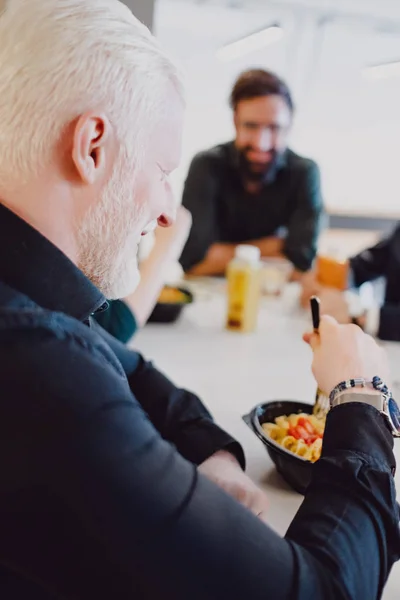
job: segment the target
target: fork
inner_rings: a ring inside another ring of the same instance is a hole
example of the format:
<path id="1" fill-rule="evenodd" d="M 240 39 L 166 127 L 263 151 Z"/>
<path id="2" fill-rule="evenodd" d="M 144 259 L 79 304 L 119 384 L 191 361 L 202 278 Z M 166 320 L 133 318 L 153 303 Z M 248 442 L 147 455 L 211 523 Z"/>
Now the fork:
<path id="1" fill-rule="evenodd" d="M 330 408 L 330 402 L 329 397 L 324 394 L 318 387 L 316 394 L 313 410 L 313 415 L 318 418 L 321 419 L 325 418 Z M 312 296 L 310 300 L 311 311 L 314 333 L 319 336 L 320 314 L 320 299 L 316 296 Z"/>

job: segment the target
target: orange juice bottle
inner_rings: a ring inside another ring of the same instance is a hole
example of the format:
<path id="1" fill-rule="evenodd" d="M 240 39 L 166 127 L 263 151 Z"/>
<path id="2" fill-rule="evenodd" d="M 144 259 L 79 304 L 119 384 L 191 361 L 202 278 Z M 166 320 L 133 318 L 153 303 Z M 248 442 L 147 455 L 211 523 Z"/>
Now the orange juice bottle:
<path id="1" fill-rule="evenodd" d="M 318 255 L 316 263 L 316 273 L 318 282 L 323 285 L 343 291 L 347 289 L 348 285 L 349 268 L 349 264 L 347 260 L 342 260 L 326 255 Z"/>
<path id="2" fill-rule="evenodd" d="M 260 251 L 258 248 L 248 245 L 239 245 L 236 249 L 234 258 L 228 266 L 227 270 L 228 292 L 228 302 L 227 329 L 236 331 L 245 332 L 255 331 L 258 317 L 261 288 L 261 274 Z"/>

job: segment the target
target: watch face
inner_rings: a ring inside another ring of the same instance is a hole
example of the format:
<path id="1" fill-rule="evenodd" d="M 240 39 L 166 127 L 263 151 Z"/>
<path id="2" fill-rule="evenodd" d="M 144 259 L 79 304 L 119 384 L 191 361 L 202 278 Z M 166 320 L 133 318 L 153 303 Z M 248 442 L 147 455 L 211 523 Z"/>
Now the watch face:
<path id="1" fill-rule="evenodd" d="M 393 398 L 390 398 L 388 402 L 388 407 L 391 420 L 394 427 L 400 435 L 400 412 L 399 408 L 397 404 Z"/>

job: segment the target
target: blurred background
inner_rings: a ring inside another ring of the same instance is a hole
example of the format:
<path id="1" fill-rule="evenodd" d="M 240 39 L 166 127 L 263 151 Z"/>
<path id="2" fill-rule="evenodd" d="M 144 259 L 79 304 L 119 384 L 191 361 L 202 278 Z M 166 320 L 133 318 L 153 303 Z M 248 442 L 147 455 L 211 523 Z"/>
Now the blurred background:
<path id="1" fill-rule="evenodd" d="M 125 0 L 137 16 L 150 26 L 162 43 L 181 64 L 186 76 L 188 106 L 182 166 L 172 179 L 176 192 L 180 196 L 190 160 L 197 151 L 233 138 L 232 116 L 228 104 L 229 93 L 236 76 L 244 69 L 258 66 L 274 71 L 286 79 L 293 92 L 297 107 L 290 147 L 302 155 L 315 159 L 321 167 L 324 197 L 332 229 L 340 231 L 342 241 L 346 239 L 350 253 L 373 242 L 378 233 L 392 228 L 400 214 L 400 4 L 397 0 L 198 0 Z"/>

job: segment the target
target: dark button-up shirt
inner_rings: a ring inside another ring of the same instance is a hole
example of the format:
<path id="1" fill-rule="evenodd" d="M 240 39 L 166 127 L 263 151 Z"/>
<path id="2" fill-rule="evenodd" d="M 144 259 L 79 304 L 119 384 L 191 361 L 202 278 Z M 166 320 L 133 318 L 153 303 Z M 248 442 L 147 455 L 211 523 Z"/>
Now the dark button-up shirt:
<path id="1" fill-rule="evenodd" d="M 183 196 L 183 205 L 192 213 L 193 219 L 192 229 L 181 258 L 181 263 L 185 271 L 204 259 L 211 245 L 218 242 L 236 244 L 276 235 L 284 235 L 284 253 L 298 270 L 305 271 L 310 268 L 316 254 L 318 233 L 320 229 L 323 210 L 319 169 L 313 161 L 301 157 L 290 150 L 286 151 L 280 167 L 271 179 L 265 183 L 259 193 L 251 194 L 246 191 L 238 165 L 238 157 L 233 143 L 226 143 L 197 155 L 192 162 L 185 185 Z"/>
<path id="2" fill-rule="evenodd" d="M 350 260 L 352 284 L 358 287 L 368 281 L 373 281 L 384 276 L 386 286 L 384 304 L 380 312 L 380 318 L 378 336 L 382 339 L 392 341 L 400 341 L 400 225 L 398 225 L 392 234 L 382 240 L 373 247 L 365 250 Z"/>
<path id="3" fill-rule="evenodd" d="M 204 406 L 195 395 L 179 389 L 137 353 L 129 350 L 99 327 L 91 317 L 110 314 L 105 298 L 59 250 L 26 223 L 0 204 L 0 438 L 2 452 L 0 482 L 0 528 L 3 533 L 0 543 L 0 598 L 17 598 L 22 580 L 27 588 L 36 581 L 41 590 L 51 589 L 57 597 L 100 597 L 116 597 L 102 580 L 112 581 L 116 574 L 111 556 L 100 558 L 98 554 L 102 544 L 88 522 L 84 523 L 82 510 L 93 510 L 94 519 L 103 519 L 100 514 L 107 504 L 110 511 L 135 511 L 134 504 L 128 506 L 113 486 L 132 494 L 135 486 L 147 485 L 145 480 L 151 476 L 153 489 L 164 486 L 168 478 L 161 473 L 174 458 L 171 443 L 183 458 L 197 465 L 222 448 L 232 452 L 244 466 L 244 458 L 241 446 L 217 426 Z M 170 514 L 170 519 L 182 500 L 179 490 L 172 491 L 164 507 L 176 505 Z M 135 457 L 141 464 L 142 475 L 131 470 L 130 461 Z M 98 582 L 90 581 L 99 569 Z M 62 479 L 65 490 L 57 489 Z M 153 528 L 159 519 L 155 511 Z M 30 591 L 22 597 L 31 599 Z"/>
<path id="4" fill-rule="evenodd" d="M 326 600 L 378 598 L 399 550 L 398 514 L 392 472 L 394 468 L 393 441 L 381 415 L 371 406 L 350 404 L 334 409 L 328 417 L 322 460 L 316 464 L 310 490 L 287 535 L 283 539 L 225 493 L 199 474 L 196 466 L 216 450 L 226 448 L 242 459 L 240 446 L 214 424 L 205 408 L 194 395 L 178 389 L 140 355 L 129 351 L 95 325 L 90 328 L 91 314 L 104 305 L 104 298 L 64 256 L 35 230 L 0 206 L 0 598 L 6 600 L 152 600 L 157 597 L 178 600 Z"/>
<path id="5" fill-rule="evenodd" d="M 135 316 L 129 306 L 122 300 L 114 300 L 108 302 L 108 306 L 94 314 L 95 321 L 106 331 L 123 343 L 127 343 L 136 334 L 138 327 Z"/>

